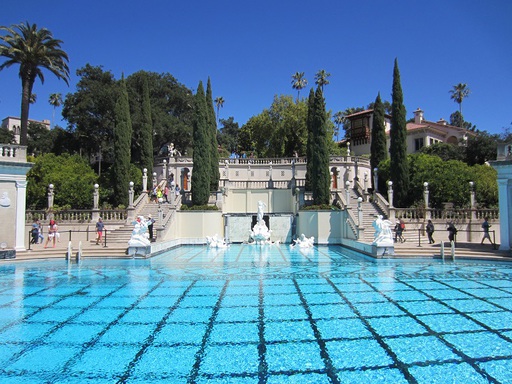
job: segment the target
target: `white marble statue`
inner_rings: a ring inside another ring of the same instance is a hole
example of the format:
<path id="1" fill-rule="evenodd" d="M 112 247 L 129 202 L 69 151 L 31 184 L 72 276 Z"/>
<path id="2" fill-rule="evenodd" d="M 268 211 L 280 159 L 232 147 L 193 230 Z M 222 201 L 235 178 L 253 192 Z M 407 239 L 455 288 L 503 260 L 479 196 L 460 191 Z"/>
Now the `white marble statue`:
<path id="1" fill-rule="evenodd" d="M 265 209 L 266 205 L 263 201 L 258 201 L 257 221 L 257 225 L 258 224 L 263 220 L 264 211 L 264 207 Z"/>
<path id="2" fill-rule="evenodd" d="M 135 221 L 131 223 L 135 225 L 134 226 L 130 239 L 128 242 L 128 247 L 145 247 L 150 245 L 149 236 L 147 229 L 148 223 L 143 216 L 139 216 Z"/>
<path id="3" fill-rule="evenodd" d="M 378 215 L 377 219 L 372 224 L 375 229 L 373 245 L 374 244 L 382 246 L 386 246 L 393 245 L 393 235 L 391 229 L 392 222 L 386 219 L 385 221 L 382 216 L 383 215 Z"/>
<path id="4" fill-rule="evenodd" d="M 228 245 L 225 241 L 225 240 L 221 238 L 220 239 L 216 233 L 213 237 L 207 236 L 206 238 L 207 244 L 207 246 L 211 248 L 224 248 L 228 247 Z"/>
<path id="5" fill-rule="evenodd" d="M 290 247 L 294 247 L 297 246 L 300 248 L 310 248 L 314 246 L 314 236 L 307 238 L 303 233 L 299 238 L 295 239 L 291 245 L 290 243 Z"/>
<path id="6" fill-rule="evenodd" d="M 265 204 L 263 201 L 258 201 L 257 222 L 254 226 L 250 233 L 250 239 L 257 244 L 271 244 L 270 238 L 271 234 L 271 230 L 269 230 L 265 223 L 263 219 Z"/>

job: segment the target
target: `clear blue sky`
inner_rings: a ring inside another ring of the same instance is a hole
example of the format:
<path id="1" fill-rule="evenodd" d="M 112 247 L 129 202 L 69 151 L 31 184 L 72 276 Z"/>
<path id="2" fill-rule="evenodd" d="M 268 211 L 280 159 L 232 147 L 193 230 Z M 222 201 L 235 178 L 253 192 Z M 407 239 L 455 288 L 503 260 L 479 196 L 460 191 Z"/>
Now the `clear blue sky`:
<path id="1" fill-rule="evenodd" d="M 298 71 L 305 72 L 309 85 L 301 94 L 305 96 L 314 84 L 314 74 L 321 68 L 332 74 L 325 89 L 327 108 L 335 112 L 350 107 L 365 106 L 374 100 L 379 90 L 383 99 L 390 100 L 394 58 L 398 58 L 407 117 L 411 118 L 416 107 L 423 108 L 427 120 L 447 119 L 459 107 L 450 97 L 449 91 L 456 83 L 467 83 L 472 92 L 463 104 L 464 117 L 481 129 L 497 134 L 512 123 L 512 1 L 508 0 L 389 0 L 314 0 L 293 0 L 179 1 L 161 0 L 135 1 L 92 0 L 86 1 L 25 0 L 4 2 L 0 16 L 0 25 L 7 26 L 27 21 L 49 29 L 61 41 L 70 59 L 71 79 L 69 88 L 50 73 L 46 73 L 44 86 L 37 79 L 34 89 L 38 99 L 29 111 L 32 119 L 51 119 L 53 110 L 47 101 L 50 93 L 71 93 L 76 91 L 76 70 L 88 63 L 101 66 L 119 78 L 141 70 L 172 74 L 180 82 L 195 91 L 199 81 L 211 77 L 214 97 L 221 96 L 226 100 L 220 118 L 232 116 L 240 125 L 269 106 L 276 94 L 297 95 L 291 87 L 291 75 Z M 19 116 L 21 87 L 17 66 L 0 71 L 0 117 Z"/>

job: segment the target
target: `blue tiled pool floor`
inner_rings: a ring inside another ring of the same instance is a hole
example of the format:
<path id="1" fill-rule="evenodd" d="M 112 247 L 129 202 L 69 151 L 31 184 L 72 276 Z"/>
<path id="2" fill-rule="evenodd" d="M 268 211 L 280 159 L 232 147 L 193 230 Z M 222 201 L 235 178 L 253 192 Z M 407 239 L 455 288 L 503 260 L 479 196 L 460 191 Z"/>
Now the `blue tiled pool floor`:
<path id="1" fill-rule="evenodd" d="M 286 246 L 263 246 L 233 245 L 226 249 L 208 249 L 204 247 L 182 247 L 148 260 L 86 260 L 80 265 L 57 261 L 0 264 L 0 383 L 337 383 L 512 383 L 512 264 L 473 262 L 444 263 L 437 261 L 375 261 L 349 254 L 341 247 L 316 247 L 310 250 L 291 249 Z"/>

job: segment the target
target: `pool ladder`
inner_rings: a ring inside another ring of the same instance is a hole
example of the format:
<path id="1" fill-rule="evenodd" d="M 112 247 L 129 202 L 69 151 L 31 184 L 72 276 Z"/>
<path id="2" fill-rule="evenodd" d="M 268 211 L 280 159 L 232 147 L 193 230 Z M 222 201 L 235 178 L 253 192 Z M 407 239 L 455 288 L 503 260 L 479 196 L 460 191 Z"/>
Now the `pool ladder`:
<path id="1" fill-rule="evenodd" d="M 450 244 L 451 257 L 452 261 L 455 261 L 455 245 L 454 241 L 451 241 Z M 441 248 L 440 246 L 441 252 L 441 256 L 444 262 L 445 258 L 445 251 L 444 242 L 441 242 Z"/>
<path id="2" fill-rule="evenodd" d="M 66 255 L 66 261 L 68 261 L 68 263 L 71 259 L 72 251 L 72 245 L 71 240 L 68 244 Z M 81 260 L 82 252 L 82 243 L 80 240 L 79 244 L 79 248 L 78 251 L 76 255 L 76 261 L 78 264 Z"/>

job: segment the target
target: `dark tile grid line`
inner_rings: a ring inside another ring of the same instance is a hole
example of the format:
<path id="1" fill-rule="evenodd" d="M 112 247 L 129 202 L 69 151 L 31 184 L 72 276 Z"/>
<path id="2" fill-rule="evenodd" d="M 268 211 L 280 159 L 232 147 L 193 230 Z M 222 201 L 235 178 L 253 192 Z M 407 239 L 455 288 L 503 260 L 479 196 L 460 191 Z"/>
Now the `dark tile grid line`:
<path id="1" fill-rule="evenodd" d="M 308 321 L 313 330 L 314 335 L 320 349 L 320 354 L 325 366 L 325 373 L 329 379 L 331 383 L 336 384 L 340 383 L 337 376 L 334 368 L 333 363 L 328 353 L 325 342 L 322 337 L 316 323 L 315 319 L 314 319 L 308 304 L 304 296 L 296 279 L 291 279 L 299 295 L 302 306 L 306 312 Z"/>
<path id="2" fill-rule="evenodd" d="M 135 367 L 149 347 L 152 345 L 156 337 L 162 330 L 167 323 L 168 319 L 187 295 L 193 287 L 198 281 L 193 281 L 185 290 L 182 294 L 170 308 L 157 324 L 152 333 L 148 336 L 139 350 L 136 354 L 132 361 L 128 364 L 127 368 L 120 378 L 118 379 L 117 383 L 124 383 L 130 378 L 133 371 Z"/>
<path id="3" fill-rule="evenodd" d="M 76 372 L 73 372 L 72 367 L 76 361 L 78 361 L 89 349 L 93 347 L 106 332 L 114 326 L 118 324 L 121 319 L 125 316 L 152 292 L 165 282 L 162 278 L 157 283 L 143 294 L 139 296 L 135 302 L 134 302 L 121 313 L 114 320 L 109 323 L 89 341 L 83 344 L 79 351 L 72 356 L 64 365 L 61 372 L 55 375 L 61 377 L 72 377 L 76 376 Z M 130 283 L 123 283 L 119 288 L 104 296 L 99 300 L 101 301 L 126 287 Z M 115 379 L 111 377 L 98 377 L 98 379 Z M 93 306 L 89 306 L 87 310 L 91 308 Z"/>
<path id="4" fill-rule="evenodd" d="M 393 363 L 386 368 L 397 368 L 408 382 L 413 383 L 417 382 L 410 372 L 406 364 L 404 364 L 392 350 L 384 340 L 382 336 L 373 328 L 365 316 L 364 317 L 357 308 L 333 282 L 328 278 L 326 278 L 327 283 L 334 289 L 357 316 L 359 320 L 361 320 L 365 326 L 372 335 L 377 342 L 384 350 L 391 359 L 392 359 Z M 365 367 L 362 369 L 380 369 L 384 367 Z M 346 369 L 352 371 L 356 369 Z"/>
<path id="5" fill-rule="evenodd" d="M 505 335 L 500 332 L 495 330 L 479 320 L 472 317 L 471 314 L 468 314 L 451 306 L 448 304 L 443 302 L 444 305 L 453 310 L 458 314 L 476 323 L 487 331 L 492 333 L 504 340 L 512 344 L 512 338 Z M 451 286 L 445 282 L 434 279 L 433 280 L 439 283 L 446 286 L 451 290 L 455 290 L 470 296 L 474 299 L 482 301 L 490 305 L 498 308 L 505 312 L 512 313 L 510 309 L 499 305 L 488 300 L 486 298 L 480 297 L 470 292 L 464 290 L 457 287 Z M 505 290 L 494 288 L 506 293 L 512 297 L 511 293 Z M 489 311 L 480 311 L 477 313 L 489 313 Z M 509 328 L 502 331 L 512 330 L 512 328 Z M 477 281 L 475 278 L 473 281 Z"/>
<path id="6" fill-rule="evenodd" d="M 258 380 L 259 384 L 265 384 L 268 379 L 268 364 L 266 360 L 266 354 L 265 329 L 265 324 L 264 301 L 264 282 L 261 277 L 259 280 L 258 309 L 258 339 L 259 337 L 258 350 L 259 363 L 258 368 Z"/>
<path id="7" fill-rule="evenodd" d="M 22 323 L 28 320 L 32 317 L 48 308 L 50 308 L 56 304 L 74 295 L 79 294 L 89 288 L 91 284 L 78 288 L 78 289 L 65 295 L 57 295 L 58 299 L 44 306 L 40 307 L 34 311 L 20 319 L 7 324 L 2 328 L 0 329 L 0 333 L 6 330 L 11 327 Z M 22 302 L 26 299 L 32 297 L 38 296 L 47 291 L 50 291 L 56 288 L 61 283 L 57 281 L 50 286 L 40 289 L 30 294 L 24 296 L 5 304 L 1 305 L 0 308 L 9 307 L 16 303 Z"/>
<path id="8" fill-rule="evenodd" d="M 202 339 L 200 348 L 199 349 L 195 356 L 195 361 L 191 370 L 187 378 L 187 383 L 192 384 L 196 383 L 200 376 L 209 379 L 213 378 L 208 374 L 201 374 L 200 369 L 202 361 L 205 355 L 207 345 L 208 345 L 211 333 L 214 325 L 223 299 L 226 293 L 226 290 L 229 284 L 229 280 L 227 280 L 224 286 L 221 291 L 216 303 L 212 310 L 212 314 L 210 318 L 205 332 Z"/>
<path id="9" fill-rule="evenodd" d="M 365 281 L 368 284 L 377 292 L 383 295 L 391 302 L 420 324 L 427 329 L 430 335 L 435 337 L 448 347 L 454 354 L 460 357 L 463 361 L 467 363 L 477 372 L 490 383 L 499 383 L 496 379 L 491 376 L 476 363 L 481 360 L 472 358 L 456 348 L 453 344 L 447 341 L 443 336 L 444 333 L 437 332 L 428 326 L 420 317 L 413 314 L 397 302 L 386 296 L 385 293 L 380 291 L 374 287 L 369 282 Z M 400 282 L 405 284 L 427 296 L 432 300 L 455 311 L 459 314 L 463 314 L 463 313 L 448 305 L 442 301 L 429 294 L 427 290 L 418 289 L 404 281 L 397 279 Z M 436 365 L 443 364 L 450 361 L 441 362 L 435 361 L 430 361 L 422 364 L 409 364 L 409 367 L 415 366 Z M 405 335 L 401 337 L 408 337 Z"/>
<path id="10" fill-rule="evenodd" d="M 73 316 L 69 318 L 65 321 L 59 323 L 46 332 L 46 333 L 37 339 L 31 341 L 30 345 L 11 357 L 9 364 L 11 364 L 18 360 L 25 354 L 37 347 L 47 344 L 45 339 L 66 325 L 70 323 L 76 318 L 87 311 L 93 306 L 97 304 L 103 300 L 107 297 L 111 296 L 116 290 L 106 295 L 101 297 L 97 300 L 88 306 L 84 308 Z M 50 305 L 41 308 L 45 309 L 52 306 L 56 303 L 61 301 L 68 297 L 73 296 L 70 294 L 65 296 L 60 300 L 54 302 Z M 17 375 L 18 372 L 9 371 L 8 366 L 6 370 L 4 367 L 3 371 L 10 375 Z M 80 291 L 84 290 L 91 286 L 92 284 L 88 286 L 81 289 Z M 37 311 L 29 316 L 29 317 L 39 312 Z M 123 288 L 123 286 L 119 286 L 118 290 Z M 37 374 L 37 372 L 29 372 L 32 374 Z M 71 358 L 68 362 L 73 361 Z M 44 374 L 45 378 L 48 374 Z M 51 378 L 47 378 L 48 380 Z M 26 319 L 22 320 L 25 321 Z"/>

